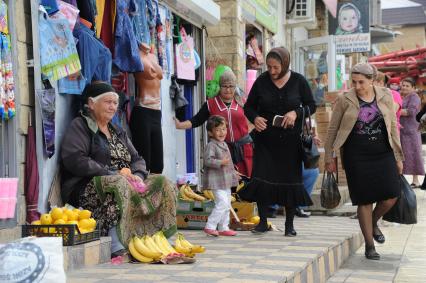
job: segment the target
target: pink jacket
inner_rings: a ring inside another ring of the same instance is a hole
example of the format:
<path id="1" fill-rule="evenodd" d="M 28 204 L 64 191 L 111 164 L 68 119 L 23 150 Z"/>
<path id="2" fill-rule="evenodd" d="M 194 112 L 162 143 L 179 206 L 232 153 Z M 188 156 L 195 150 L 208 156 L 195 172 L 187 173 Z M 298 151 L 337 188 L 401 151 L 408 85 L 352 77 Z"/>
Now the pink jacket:
<path id="1" fill-rule="evenodd" d="M 395 90 L 391 90 L 391 91 L 393 98 L 394 102 L 399 106 L 397 111 L 396 112 L 397 120 L 398 132 L 398 134 L 401 127 L 400 121 L 400 117 L 402 108 L 402 105 L 403 101 L 401 96 L 399 92 Z"/>

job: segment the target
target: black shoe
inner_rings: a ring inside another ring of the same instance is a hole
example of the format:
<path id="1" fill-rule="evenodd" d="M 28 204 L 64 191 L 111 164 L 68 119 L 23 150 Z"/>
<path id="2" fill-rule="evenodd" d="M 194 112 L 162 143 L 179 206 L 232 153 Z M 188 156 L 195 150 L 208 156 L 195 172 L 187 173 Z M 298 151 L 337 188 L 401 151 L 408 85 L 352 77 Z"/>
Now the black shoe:
<path id="1" fill-rule="evenodd" d="M 374 227 L 373 230 L 373 237 L 376 242 L 382 244 L 385 242 L 385 237 L 381 231 L 378 227 Z M 377 230 L 375 231 L 379 233 L 376 233 L 375 234 L 374 230 Z"/>
<path id="2" fill-rule="evenodd" d="M 296 208 L 295 215 L 302 218 L 306 218 L 310 217 L 310 214 L 305 212 L 304 210 L 300 208 Z"/>
<path id="3" fill-rule="evenodd" d="M 254 234 L 262 234 L 266 233 L 269 229 L 268 225 L 266 224 L 259 223 L 255 228 L 250 231 Z"/>
<path id="4" fill-rule="evenodd" d="M 366 245 L 365 252 L 365 256 L 367 259 L 374 260 L 380 260 L 380 254 L 376 252 L 376 251 L 374 246 L 370 247 L 367 247 Z"/>
<path id="5" fill-rule="evenodd" d="M 284 236 L 289 237 L 294 237 L 298 234 L 297 233 L 293 227 L 288 227 L 290 228 L 285 228 L 285 232 Z"/>

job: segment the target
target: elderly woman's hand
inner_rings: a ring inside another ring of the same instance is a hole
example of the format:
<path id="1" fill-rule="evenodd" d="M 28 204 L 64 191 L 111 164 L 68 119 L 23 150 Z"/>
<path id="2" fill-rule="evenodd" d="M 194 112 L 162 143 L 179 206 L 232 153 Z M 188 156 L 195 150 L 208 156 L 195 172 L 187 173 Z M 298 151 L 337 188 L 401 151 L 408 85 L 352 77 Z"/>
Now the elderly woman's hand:
<path id="1" fill-rule="evenodd" d="M 141 179 L 139 176 L 132 174 L 131 174 L 127 176 L 128 179 L 135 182 L 143 183 L 142 177 Z"/>
<path id="2" fill-rule="evenodd" d="M 267 127 L 267 123 L 266 125 L 267 120 L 264 118 L 260 116 L 259 116 L 257 117 L 256 117 L 254 121 L 255 129 L 259 132 L 260 132 L 266 129 Z"/>
<path id="3" fill-rule="evenodd" d="M 336 165 L 334 161 L 330 161 L 332 162 L 326 162 L 325 165 L 325 169 L 327 172 L 334 173 L 336 172 Z"/>

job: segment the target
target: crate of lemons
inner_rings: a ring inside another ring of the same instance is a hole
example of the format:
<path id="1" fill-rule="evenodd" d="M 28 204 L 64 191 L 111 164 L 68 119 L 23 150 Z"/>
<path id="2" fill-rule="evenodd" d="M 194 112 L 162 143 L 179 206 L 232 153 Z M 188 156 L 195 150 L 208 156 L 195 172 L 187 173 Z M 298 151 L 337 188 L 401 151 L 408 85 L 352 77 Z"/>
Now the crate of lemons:
<path id="1" fill-rule="evenodd" d="M 88 210 L 83 210 L 75 208 L 62 207 L 53 207 L 49 213 L 43 214 L 40 217 L 40 219 L 32 222 L 31 225 L 44 225 L 37 231 L 42 233 L 54 236 L 62 236 L 63 232 L 68 232 L 67 229 L 63 229 L 60 232 L 60 225 L 75 225 L 79 228 L 75 230 L 75 234 L 78 234 L 78 230 L 82 234 L 84 234 L 95 231 L 96 227 L 96 220 L 93 218 L 91 218 L 92 212 Z"/>
<path id="2" fill-rule="evenodd" d="M 143 263 L 152 263 L 165 261 L 169 258 L 189 257 L 194 258 L 197 253 L 202 253 L 205 251 L 205 247 L 191 243 L 186 239 L 182 233 L 178 233 L 175 241 L 175 245 L 171 245 L 161 230 L 151 236 L 145 235 L 141 237 L 137 236 L 133 236 L 128 243 L 129 252 L 136 261 Z"/>

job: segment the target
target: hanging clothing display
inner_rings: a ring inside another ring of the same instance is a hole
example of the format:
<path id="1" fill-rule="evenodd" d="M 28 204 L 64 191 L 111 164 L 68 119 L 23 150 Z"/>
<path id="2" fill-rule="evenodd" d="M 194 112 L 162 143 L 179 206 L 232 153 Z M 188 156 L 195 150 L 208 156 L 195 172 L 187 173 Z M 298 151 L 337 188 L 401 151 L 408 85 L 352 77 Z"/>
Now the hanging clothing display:
<path id="1" fill-rule="evenodd" d="M 0 1 L 0 118 L 4 120 L 8 120 L 16 115 L 15 104 L 14 82 L 12 62 L 11 43 L 8 26 L 8 20 L 7 16 L 8 10 L 8 6 L 2 1 Z"/>
<path id="2" fill-rule="evenodd" d="M 49 158 L 52 157 L 55 152 L 55 91 L 54 87 L 49 89 L 37 90 L 36 92 L 39 105 L 40 105 L 43 130 L 44 145 L 44 149 L 45 153 Z"/>
<path id="3" fill-rule="evenodd" d="M 73 30 L 79 15 L 80 10 L 74 6 L 70 4 L 60 0 L 58 0 L 59 10 L 60 13 L 56 13 L 50 16 L 50 17 L 55 18 L 65 18 L 69 23 L 70 29 Z"/>
<path id="4" fill-rule="evenodd" d="M 79 8 L 80 12 L 80 17 L 90 22 L 93 26 L 95 28 L 96 23 L 95 18 L 97 14 L 96 5 L 96 0 L 77 0 L 77 7 Z"/>
<path id="5" fill-rule="evenodd" d="M 105 45 L 107 47 L 108 47 L 111 53 L 114 54 L 114 26 L 116 14 L 116 0 L 105 0 L 105 11 L 103 15 L 103 19 L 100 32 L 100 38 Z"/>
<path id="6" fill-rule="evenodd" d="M 48 77 L 52 82 L 77 72 L 81 69 L 80 61 L 77 52 L 73 36 L 66 19 L 56 19 L 50 18 L 42 6 L 40 6 L 39 13 L 39 27 L 40 49 L 41 72 Z"/>
<path id="7" fill-rule="evenodd" d="M 145 43 L 149 45 L 150 43 L 150 33 L 148 24 L 147 11 L 147 6 L 146 1 L 151 1 L 149 0 L 135 0 L 135 4 L 136 10 L 132 13 L 131 17 L 134 33 L 139 44 Z"/>
<path id="8" fill-rule="evenodd" d="M 94 80 L 98 80 L 110 82 L 111 74 L 111 65 L 112 59 L 111 53 L 107 47 L 100 40 L 95 37 L 95 33 L 83 24 L 77 23 L 74 29 L 73 33 L 77 40 L 77 48 L 82 66 L 82 74 L 85 80 L 86 85 L 90 83 Z"/>
<path id="9" fill-rule="evenodd" d="M 132 23 L 128 13 L 133 13 L 135 8 L 134 0 L 117 0 L 117 12 L 115 30 L 115 37 L 114 58 L 113 62 L 121 71 L 130 72 L 143 72 L 143 66 L 139 54 L 139 50 L 138 45 L 133 29 Z"/>

